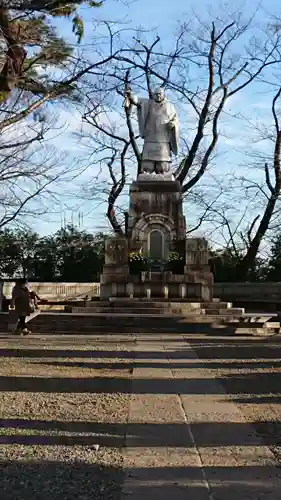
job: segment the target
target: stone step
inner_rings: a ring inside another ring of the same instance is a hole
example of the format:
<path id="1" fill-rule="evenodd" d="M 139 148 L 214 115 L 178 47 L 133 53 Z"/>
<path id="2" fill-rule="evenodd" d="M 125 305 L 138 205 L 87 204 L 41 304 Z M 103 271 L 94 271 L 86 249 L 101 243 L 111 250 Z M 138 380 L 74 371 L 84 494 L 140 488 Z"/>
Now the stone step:
<path id="1" fill-rule="evenodd" d="M 236 327 L 238 328 L 226 326 L 223 329 L 223 325 L 217 326 L 219 325 L 213 327 L 215 328 L 215 329 L 221 332 L 221 334 L 230 336 L 233 335 L 242 335 L 265 336 L 270 336 L 274 335 L 279 334 L 281 333 L 281 331 L 280 327 L 276 328 L 272 327 L 266 327 L 268 328 L 262 327 Z"/>
<path id="2" fill-rule="evenodd" d="M 204 314 L 205 310 L 200 310 L 200 314 L 191 312 L 183 314 L 172 313 L 158 314 L 154 312 L 151 314 L 143 314 L 126 312 L 124 313 L 114 312 L 110 314 L 106 313 L 60 313 L 62 314 L 54 313 L 42 313 L 33 320 L 39 322 L 44 321 L 53 322 L 68 323 L 69 321 L 74 322 L 82 322 L 91 324 L 95 324 L 98 322 L 109 323 L 118 321 L 119 322 L 145 322 L 149 321 L 164 322 L 168 320 L 185 322 L 200 321 L 214 323 L 217 321 L 221 323 L 228 322 L 226 323 L 232 322 L 236 324 L 240 321 L 244 323 L 241 315 L 231 316 L 225 314 L 217 315 L 212 315 Z"/>
<path id="3" fill-rule="evenodd" d="M 220 303 L 221 301 L 221 299 L 219 298 L 214 298 L 212 299 L 213 303 Z"/>
<path id="4" fill-rule="evenodd" d="M 189 314 L 185 315 L 167 314 L 151 314 L 143 315 L 126 313 L 120 314 L 115 313 L 111 314 L 94 314 L 42 313 L 29 323 L 30 328 L 34 333 L 59 334 L 63 334 L 67 333 L 71 334 L 118 333 L 151 333 L 155 332 L 184 333 L 198 333 L 231 335 L 240 334 L 265 335 L 275 334 L 280 332 L 280 323 L 276 321 L 268 321 L 264 322 L 258 321 L 254 322 L 248 321 L 252 316 L 246 316 L 246 320 L 239 314 L 237 318 L 227 315 L 213 315 Z M 1 314 L 0 331 L 6 333 L 8 332 L 8 314 Z"/>
<path id="5" fill-rule="evenodd" d="M 203 306 L 206 310 L 215 311 L 217 311 L 221 309 L 230 309 L 233 307 L 231 302 L 222 302 L 218 303 L 204 303 Z"/>
<path id="6" fill-rule="evenodd" d="M 48 311 L 53 312 L 63 312 L 65 309 L 65 305 L 61 304 L 44 304 L 40 305 L 40 310 L 48 312 Z"/>
<path id="7" fill-rule="evenodd" d="M 274 321 L 255 321 L 251 322 L 247 321 L 230 321 L 224 320 L 224 324 L 230 327 L 237 328 L 262 328 L 260 327 L 269 328 L 280 328 L 280 322 Z"/>
<path id="8" fill-rule="evenodd" d="M 67 310 L 74 312 L 83 312 L 84 310 L 93 312 L 98 311 L 107 312 L 132 311 L 136 309 L 141 312 L 145 312 L 149 310 L 166 310 L 179 309 L 189 311 L 197 311 L 202 308 L 210 310 L 212 312 L 217 312 L 221 309 L 228 309 L 232 307 L 232 304 L 227 302 L 222 302 L 219 304 L 208 303 L 192 302 L 170 302 L 166 301 L 160 302 L 147 302 L 129 301 L 125 302 L 117 301 L 116 302 L 104 303 L 93 303 L 89 302 L 84 305 L 74 306 L 68 306 Z"/>
<path id="9" fill-rule="evenodd" d="M 108 301 L 104 300 L 86 301 L 86 303 L 94 303 L 103 305 L 108 304 L 121 304 L 125 306 L 129 304 L 137 303 L 138 304 L 155 304 L 160 305 L 169 303 L 173 303 L 190 304 L 194 303 L 199 304 L 197 303 L 203 304 L 201 303 L 212 305 L 223 304 L 230 303 L 228 302 L 215 299 L 208 301 L 204 301 L 197 298 L 174 298 L 170 297 L 166 298 L 162 297 L 157 298 L 157 297 L 150 298 L 142 297 L 135 297 L 131 298 L 127 297 L 111 297 Z"/>
<path id="10" fill-rule="evenodd" d="M 231 329 L 227 328 L 223 329 L 217 327 L 212 329 L 209 324 L 198 323 L 193 325 L 187 324 L 172 326 L 162 325 L 157 327 L 150 325 L 146 326 L 117 326 L 109 328 L 105 326 L 93 326 L 89 329 L 74 327 L 69 328 L 68 325 L 57 327 L 29 325 L 33 334 L 50 335 L 95 335 L 99 334 L 110 335 L 120 334 L 133 335 L 137 333 L 154 334 L 152 333 L 163 334 L 195 334 L 193 335 L 202 334 L 217 336 L 233 336 L 237 335 L 246 336 L 270 336 L 280 334 L 280 329 L 264 328 L 247 328 Z M 0 333 L 12 333 L 5 330 Z"/>
<path id="11" fill-rule="evenodd" d="M 72 325 L 79 325 L 90 328 L 94 326 L 102 325 L 114 327 L 116 324 L 121 325 L 154 325 L 159 326 L 157 325 L 188 323 L 199 319 L 198 316 L 194 316 L 190 315 L 188 318 L 181 315 L 147 315 L 143 316 L 135 315 L 122 315 L 120 314 L 111 316 L 102 314 L 98 315 L 90 315 L 86 316 L 82 315 L 78 317 L 75 315 L 70 315 L 66 318 L 62 318 L 57 315 L 53 318 L 49 317 L 45 317 L 42 315 L 32 320 L 32 324 L 41 325 L 68 325 L 72 328 Z"/>
<path id="12" fill-rule="evenodd" d="M 190 310 L 196 310 L 201 308 L 203 303 L 199 301 L 191 301 L 169 300 L 153 300 L 149 299 L 145 300 L 141 299 L 114 299 L 109 302 L 105 303 L 93 303 L 89 302 L 85 304 L 85 308 L 99 307 L 101 306 L 110 308 L 111 310 L 115 310 L 115 308 L 124 308 L 124 309 L 137 307 L 138 309 L 155 308 L 157 309 L 171 307 L 181 307 Z"/>
<path id="13" fill-rule="evenodd" d="M 137 333 L 144 333 L 149 334 L 156 333 L 163 334 L 167 333 L 176 334 L 199 334 L 201 333 L 206 334 L 210 333 L 214 335 L 221 332 L 217 329 L 211 329 L 209 324 L 196 323 L 192 324 L 188 323 L 170 325 L 166 324 L 158 325 L 149 324 L 145 325 L 93 325 L 89 328 L 84 325 L 77 325 L 73 324 L 71 325 L 44 325 L 30 324 L 29 327 L 34 334 L 47 334 L 45 335 L 53 334 L 84 335 L 107 334 L 129 334 L 133 335 Z M 10 333 L 4 330 L 3 329 L 2 333 Z"/>
<path id="14" fill-rule="evenodd" d="M 106 314 L 72 314 L 42 313 L 29 323 L 29 326 L 34 333 L 62 333 L 89 334 L 98 332 L 111 333 L 116 333 L 157 332 L 161 331 L 166 332 L 189 332 L 193 329 L 197 330 L 202 323 L 197 315 L 190 315 L 189 318 L 183 318 L 182 315 L 145 315 L 115 314 L 110 315 Z M 7 332 L 8 320 L 5 325 L 2 321 L 1 332 Z"/>
<path id="15" fill-rule="evenodd" d="M 93 335 L 100 334 L 109 335 L 120 334 L 133 335 L 137 333 L 154 334 L 152 333 L 165 334 L 203 334 L 215 336 L 222 336 L 242 335 L 262 336 L 266 337 L 272 335 L 280 334 L 280 329 L 264 328 L 241 328 L 237 329 L 231 328 L 211 328 L 210 324 L 205 324 L 201 323 L 193 324 L 188 323 L 173 326 L 163 325 L 154 326 L 152 325 L 120 325 L 110 326 L 92 325 L 91 328 L 86 328 L 82 324 L 80 327 L 76 325 L 68 326 L 70 325 L 29 325 L 33 334 L 58 335 Z M 4 329 L 1 329 L 1 333 L 11 333 Z"/>
<path id="16" fill-rule="evenodd" d="M 150 315 L 143 311 L 142 314 L 136 313 L 132 313 L 129 311 L 115 312 L 89 312 L 83 308 L 83 312 L 77 312 L 73 313 L 65 312 L 43 312 L 31 321 L 42 322 L 70 322 L 80 322 L 94 324 L 97 322 L 128 321 L 146 321 L 151 318 L 155 321 L 165 321 L 170 318 L 171 320 L 194 321 L 214 322 L 217 318 L 220 322 L 224 320 L 237 322 L 242 316 L 238 314 L 230 316 L 229 314 L 211 315 L 205 314 L 205 310 L 201 309 L 197 311 L 193 311 L 178 314 L 170 312 L 163 314 L 163 310 L 158 311 L 152 310 Z M 1 313 L 0 324 L 8 324 L 9 320 L 9 313 Z"/>
<path id="17" fill-rule="evenodd" d="M 227 315 L 231 316 L 231 315 L 235 316 L 244 314 L 245 313 L 245 309 L 243 308 L 238 308 L 232 307 L 230 308 L 225 309 L 223 308 L 219 308 L 218 313 L 220 315 Z"/>
<path id="18" fill-rule="evenodd" d="M 260 322 L 275 321 L 280 319 L 278 315 L 275 313 L 244 313 L 242 316 L 244 321 L 251 322 Z"/>
<path id="19" fill-rule="evenodd" d="M 77 323 L 79 322 L 40 322 L 33 320 L 29 325 L 29 326 L 33 333 L 43 334 L 58 334 L 62 333 L 91 335 L 97 333 L 111 334 L 118 333 L 130 333 L 128 334 L 142 333 L 180 333 L 197 332 L 201 331 L 202 324 L 200 323 L 195 324 L 187 323 L 180 323 L 176 321 L 164 321 L 159 323 L 159 319 L 155 322 L 150 320 L 143 322 L 125 322 L 115 321 L 104 323 L 106 322 L 99 322 L 90 324 L 83 322 Z"/>
<path id="20" fill-rule="evenodd" d="M 197 315 L 204 314 L 204 309 L 198 309 L 190 310 L 179 307 L 172 307 L 168 306 L 164 308 L 141 308 L 133 307 L 127 308 L 115 307 L 111 309 L 104 307 L 89 307 L 85 308 L 81 307 L 72 307 L 72 313 L 74 314 L 87 312 L 87 314 L 103 314 L 107 315 L 118 314 L 132 314 L 141 316 L 150 315 L 169 315 L 174 314 L 187 316 L 196 314 Z"/>
<path id="21" fill-rule="evenodd" d="M 275 335 L 280 333 L 280 328 L 265 328 L 259 327 L 261 328 L 240 328 L 234 329 L 233 334 L 238 335 L 243 335 L 248 334 L 246 335 L 261 336 L 270 336 Z"/>

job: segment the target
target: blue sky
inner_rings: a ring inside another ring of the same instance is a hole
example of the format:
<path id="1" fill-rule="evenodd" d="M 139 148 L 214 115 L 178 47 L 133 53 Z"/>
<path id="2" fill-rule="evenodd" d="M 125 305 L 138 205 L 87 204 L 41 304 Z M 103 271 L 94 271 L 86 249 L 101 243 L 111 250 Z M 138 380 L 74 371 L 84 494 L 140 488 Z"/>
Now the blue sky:
<path id="1" fill-rule="evenodd" d="M 222 6 L 225 11 L 236 10 L 242 10 L 246 18 L 252 15 L 259 3 L 253 0 L 224 2 L 200 0 L 200 5 L 198 9 L 198 1 L 192 0 L 188 1 L 184 0 L 134 0 L 128 3 L 126 1 L 106 0 L 104 6 L 99 9 L 80 9 L 85 21 L 85 33 L 84 44 L 89 44 L 94 36 L 92 25 L 92 19 L 96 18 L 112 21 L 118 20 L 128 23 L 128 27 L 135 28 L 142 27 L 149 30 L 153 28 L 167 46 L 171 44 L 179 22 L 183 20 L 195 20 L 196 13 L 201 18 L 209 19 L 209 11 L 215 16 L 219 13 Z M 42 234 L 47 234 L 54 231 L 60 227 L 62 218 L 70 222 L 78 223 L 78 211 L 83 212 L 83 228 L 93 230 L 106 230 L 107 223 L 104 213 L 106 208 L 101 199 L 96 200 L 75 202 L 73 210 L 65 208 L 63 217 L 53 214 L 32 226 Z M 245 139 L 247 127 L 242 131 L 240 122 L 223 120 L 223 131 L 227 136 L 222 142 L 220 154 L 216 160 L 214 169 L 217 178 L 224 176 L 243 161 L 242 144 Z M 243 112 L 249 108 L 253 109 L 256 119 L 271 119 L 266 96 L 258 94 L 253 86 L 241 96 L 237 96 L 229 104 L 229 110 Z M 69 161 L 79 161 L 80 153 L 79 146 L 72 134 L 75 130 L 79 119 L 75 114 L 69 116 L 64 110 L 61 117 L 68 126 L 64 133 L 55 144 L 70 151 Z M 277 14 L 280 10 L 280 3 L 276 0 L 266 0 L 263 8 L 256 17 L 257 24 L 263 19 L 266 12 Z M 70 22 L 60 21 L 59 26 L 60 33 L 69 37 L 71 41 L 75 41 L 70 33 Z M 61 202 L 63 208 L 65 200 L 62 195 Z M 188 205 L 186 214 L 188 220 Z"/>

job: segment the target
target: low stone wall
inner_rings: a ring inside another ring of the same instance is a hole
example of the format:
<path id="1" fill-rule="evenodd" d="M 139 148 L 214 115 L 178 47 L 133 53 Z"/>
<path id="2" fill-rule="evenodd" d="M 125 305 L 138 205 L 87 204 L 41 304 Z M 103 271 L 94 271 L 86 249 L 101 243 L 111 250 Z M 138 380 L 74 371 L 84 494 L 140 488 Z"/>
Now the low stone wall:
<path id="1" fill-rule="evenodd" d="M 247 303 L 252 302 L 276 303 L 281 305 L 281 282 L 269 282 L 267 283 L 216 283 L 214 287 L 214 297 L 218 297 L 224 301 L 235 302 L 243 302 Z M 87 295 L 90 297 L 99 297 L 100 293 L 100 283 L 46 283 L 30 282 L 30 288 L 38 293 L 41 298 L 52 300 L 78 300 L 83 298 Z M 3 287 L 3 293 L 7 298 L 11 298 L 11 293 L 14 283 L 10 282 L 4 282 Z M 0 284 L 0 305 L 1 303 L 1 282 Z"/>
<path id="2" fill-rule="evenodd" d="M 3 295 L 3 286 L 4 286 L 3 282 L 0 281 L 0 311 L 2 311 L 2 307 Z"/>
<path id="3" fill-rule="evenodd" d="M 98 297 L 100 293 L 100 283 L 59 283 L 45 282 L 41 283 L 35 282 L 29 282 L 29 288 L 37 293 L 41 298 L 49 300 L 76 300 L 83 299 L 87 294 L 89 297 Z M 11 282 L 4 282 L 3 289 L 3 293 L 6 298 L 11 298 L 12 289 L 15 283 Z"/>
<path id="4" fill-rule="evenodd" d="M 214 290 L 214 297 L 217 297 L 225 301 L 244 303 L 252 303 L 281 304 L 281 282 L 268 282 L 264 283 L 216 283 Z"/>

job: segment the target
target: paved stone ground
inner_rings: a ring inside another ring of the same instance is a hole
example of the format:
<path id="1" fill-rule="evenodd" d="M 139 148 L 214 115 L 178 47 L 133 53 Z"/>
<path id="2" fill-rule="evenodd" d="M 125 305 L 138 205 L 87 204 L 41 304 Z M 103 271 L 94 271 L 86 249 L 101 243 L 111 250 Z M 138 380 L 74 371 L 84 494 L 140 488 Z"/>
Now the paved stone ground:
<path id="1" fill-rule="evenodd" d="M 234 500 L 274 499 L 280 498 L 281 488 L 281 474 L 276 458 L 256 431 L 257 417 L 254 421 L 249 412 L 242 411 L 243 404 L 233 404 L 231 390 L 237 397 L 237 386 L 228 387 L 230 395 L 225 393 L 224 377 L 216 378 L 216 372 L 210 369 L 208 364 L 215 365 L 222 361 L 223 355 L 219 349 L 227 348 L 230 355 L 238 352 L 241 361 L 247 350 L 252 356 L 251 361 L 258 366 L 259 362 L 258 356 L 270 346 L 256 340 L 213 338 L 174 338 L 165 336 L 156 342 L 143 336 L 137 347 L 138 368 L 134 370 L 133 393 L 127 442 L 128 448 L 125 455 L 125 466 L 128 467 L 123 498 L 129 496 L 135 500 L 146 499 L 166 499 L 182 500 L 186 498 L 194 500 L 205 499 L 221 500 L 227 498 Z M 280 343 L 275 343 L 270 347 L 276 355 L 278 350 L 280 355 Z M 229 366 L 228 375 L 231 375 L 230 359 L 226 359 L 223 364 Z M 239 394 L 244 395 L 245 388 L 240 383 Z M 204 359 L 199 359 L 197 354 L 205 352 Z M 260 388 L 256 390 L 261 392 L 269 388 Z M 245 368 L 248 368 L 246 359 Z"/>
<path id="2" fill-rule="evenodd" d="M 132 369 L 128 357 L 123 357 L 130 349 L 130 342 L 90 338 L 39 338 L 33 337 L 19 338 L 0 338 L 0 416 L 0 500 L 111 500 L 120 498 L 123 476 L 123 459 L 121 451 L 125 438 L 125 427 L 128 415 Z M 119 392 L 115 390 L 116 380 Z"/>
<path id="3" fill-rule="evenodd" d="M 281 343 L 278 337 L 271 339 L 232 338 L 154 334 L 150 335 L 102 337 L 34 337 L 19 339 L 3 337 L 0 341 L 1 364 L 0 369 L 1 411 L 0 440 L 0 470 L 1 500 L 91 499 L 176 500 L 278 500 L 281 495 L 280 443 L 281 399 Z"/>
<path id="4" fill-rule="evenodd" d="M 276 336 L 267 339 L 235 338 L 210 339 L 206 342 L 199 342 L 195 339 L 189 341 L 196 351 L 201 363 L 208 368 L 211 374 L 221 383 L 231 399 L 240 410 L 248 421 L 252 423 L 258 433 L 274 454 L 279 464 L 281 465 L 281 336 Z"/>

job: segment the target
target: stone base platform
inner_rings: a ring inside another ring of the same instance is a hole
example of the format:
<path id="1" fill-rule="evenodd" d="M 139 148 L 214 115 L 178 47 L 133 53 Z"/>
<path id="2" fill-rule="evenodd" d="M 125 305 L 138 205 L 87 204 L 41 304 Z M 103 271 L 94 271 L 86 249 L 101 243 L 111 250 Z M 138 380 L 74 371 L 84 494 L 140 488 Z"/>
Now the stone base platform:
<path id="1" fill-rule="evenodd" d="M 31 330 L 36 334 L 76 334 L 80 335 L 125 333 L 133 335 L 139 333 L 182 333 L 195 334 L 204 333 L 210 335 L 240 335 L 269 336 L 279 334 L 280 330 L 279 318 L 274 314 L 246 314 L 243 308 L 233 308 L 231 303 L 216 301 L 207 302 L 193 301 L 185 301 L 121 299 L 115 298 L 109 301 L 92 301 L 85 302 L 84 306 L 66 306 L 66 311 L 43 312 L 29 323 Z M 0 331 L 8 334 L 9 313 L 2 313 L 0 319 Z"/>
<path id="2" fill-rule="evenodd" d="M 231 303 L 223 302 L 205 302 L 194 299 L 190 300 L 166 299 L 156 298 L 158 299 L 136 298 L 129 299 L 123 298 L 113 297 L 108 301 L 92 301 L 87 302 L 82 306 L 67 306 L 66 309 L 68 312 L 79 313 L 87 312 L 88 313 L 99 313 L 138 314 L 142 316 L 149 314 L 157 315 L 170 314 L 177 314 L 185 317 L 191 314 L 200 316 L 219 314 L 230 316 L 241 314 L 245 312 L 243 308 L 233 308 Z"/>
<path id="3" fill-rule="evenodd" d="M 163 275 L 158 279 L 147 279 L 145 276 L 140 279 L 131 276 L 125 279 L 116 279 L 107 283 L 103 281 L 101 288 L 101 300 L 108 300 L 113 297 L 120 298 L 134 298 L 139 299 L 146 298 L 163 299 L 204 300 L 208 301 L 212 300 L 212 282 L 213 278 L 210 272 L 210 276 L 202 277 L 197 281 L 191 276 L 179 275 L 167 276 Z"/>

